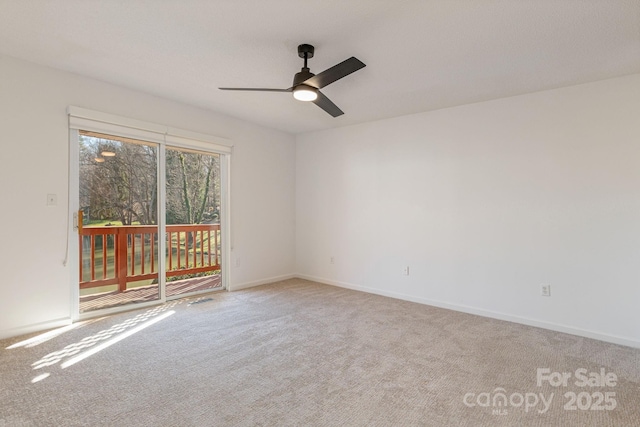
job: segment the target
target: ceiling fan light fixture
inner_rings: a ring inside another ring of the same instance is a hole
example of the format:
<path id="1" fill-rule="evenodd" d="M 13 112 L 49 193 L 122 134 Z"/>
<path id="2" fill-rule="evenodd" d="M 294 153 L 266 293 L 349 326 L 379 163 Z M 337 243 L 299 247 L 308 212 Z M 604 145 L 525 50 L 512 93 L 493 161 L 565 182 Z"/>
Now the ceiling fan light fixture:
<path id="1" fill-rule="evenodd" d="M 317 89 L 310 86 L 304 85 L 298 85 L 293 91 L 293 95 L 295 99 L 302 101 L 312 101 L 316 100 L 318 96 Z"/>

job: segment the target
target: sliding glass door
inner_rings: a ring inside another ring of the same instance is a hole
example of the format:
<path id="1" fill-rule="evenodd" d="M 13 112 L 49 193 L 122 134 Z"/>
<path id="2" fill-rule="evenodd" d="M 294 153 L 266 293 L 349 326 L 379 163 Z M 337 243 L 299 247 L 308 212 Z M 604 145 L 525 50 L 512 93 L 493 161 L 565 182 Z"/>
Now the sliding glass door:
<path id="1" fill-rule="evenodd" d="M 166 266 L 167 298 L 174 297 L 221 288 L 221 230 L 220 221 L 221 207 L 220 156 L 216 154 L 166 147 L 166 219 L 167 247 Z"/>
<path id="2" fill-rule="evenodd" d="M 78 310 L 80 314 L 108 309 L 113 311 L 136 304 L 149 303 L 201 293 L 223 288 L 222 271 L 222 253 L 223 175 L 221 166 L 223 155 L 202 150 L 174 146 L 163 142 L 157 143 L 110 134 L 78 129 L 76 145 L 78 164 L 77 182 L 78 208 L 75 223 L 77 232 L 78 266 Z"/>
<path id="3" fill-rule="evenodd" d="M 79 243 L 79 311 L 84 312 L 160 299 L 158 269 L 159 265 L 158 216 L 158 146 L 142 141 L 85 131 L 79 131 L 79 210 L 77 219 Z"/>

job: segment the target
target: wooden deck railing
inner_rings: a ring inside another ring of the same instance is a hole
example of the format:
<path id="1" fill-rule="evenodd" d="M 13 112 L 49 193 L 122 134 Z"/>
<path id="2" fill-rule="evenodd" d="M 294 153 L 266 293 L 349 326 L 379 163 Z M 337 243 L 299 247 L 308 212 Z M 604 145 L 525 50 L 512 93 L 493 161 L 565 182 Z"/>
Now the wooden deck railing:
<path id="1" fill-rule="evenodd" d="M 83 289 L 117 284 L 119 291 L 126 291 L 128 282 L 158 278 L 158 230 L 156 225 L 142 225 L 138 226 L 117 226 L 83 227 L 79 235 L 80 255 L 80 288 Z M 166 225 L 166 277 L 220 270 L 220 224 L 196 224 L 194 225 Z"/>

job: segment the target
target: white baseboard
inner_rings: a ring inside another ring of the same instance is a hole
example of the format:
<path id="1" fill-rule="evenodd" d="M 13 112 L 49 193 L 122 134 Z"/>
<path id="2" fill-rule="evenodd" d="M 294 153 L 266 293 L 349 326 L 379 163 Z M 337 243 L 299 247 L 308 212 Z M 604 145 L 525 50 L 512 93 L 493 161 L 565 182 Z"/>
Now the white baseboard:
<path id="1" fill-rule="evenodd" d="M 286 280 L 298 277 L 298 275 L 294 274 L 288 274 L 286 275 L 276 276 L 255 281 L 236 284 L 230 284 L 228 291 L 235 291 L 249 288 L 253 287 L 272 283 L 284 280 Z"/>
<path id="2" fill-rule="evenodd" d="M 364 292 L 423 304 L 452 310 L 526 325 L 598 340 L 640 349 L 640 341 L 632 339 L 545 321 L 492 311 L 474 307 L 418 297 L 405 294 L 381 290 L 364 286 L 303 274 L 287 274 L 244 283 L 229 285 L 229 291 L 235 291 L 254 287 L 294 278 L 299 278 L 325 284 Z M 65 326 L 71 324 L 71 318 L 63 318 L 9 329 L 0 330 L 0 339 L 3 339 Z"/>
<path id="3" fill-rule="evenodd" d="M 320 283 L 379 295 L 423 304 L 481 316 L 501 320 L 527 325 L 593 339 L 636 348 L 640 348 L 640 341 L 629 338 L 616 336 L 555 323 L 502 313 L 469 306 L 428 299 L 404 294 L 376 289 L 344 282 L 341 282 L 319 277 L 301 274 L 297 274 L 296 277 Z"/>
<path id="4" fill-rule="evenodd" d="M 19 336 L 36 332 L 41 332 L 50 329 L 66 326 L 72 323 L 71 318 L 63 318 L 44 322 L 3 330 L 0 330 L 0 339 L 9 338 Z"/>

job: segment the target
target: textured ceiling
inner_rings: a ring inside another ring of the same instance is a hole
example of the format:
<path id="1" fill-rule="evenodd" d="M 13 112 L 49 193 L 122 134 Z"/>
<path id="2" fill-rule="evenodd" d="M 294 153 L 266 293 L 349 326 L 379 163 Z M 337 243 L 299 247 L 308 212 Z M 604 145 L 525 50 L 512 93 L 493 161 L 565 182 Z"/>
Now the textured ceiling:
<path id="1" fill-rule="evenodd" d="M 0 0 L 0 53 L 198 106 L 292 133 L 312 131 L 594 81 L 640 72 L 640 0 L 249 0 Z M 346 113 L 335 120 L 311 103 L 301 103 L 285 93 L 225 92 L 216 89 L 220 86 L 290 87 L 293 75 L 303 66 L 295 47 L 303 42 L 316 45 L 316 55 L 310 62 L 311 72 L 319 72 L 353 55 L 368 66 L 322 90 Z"/>

